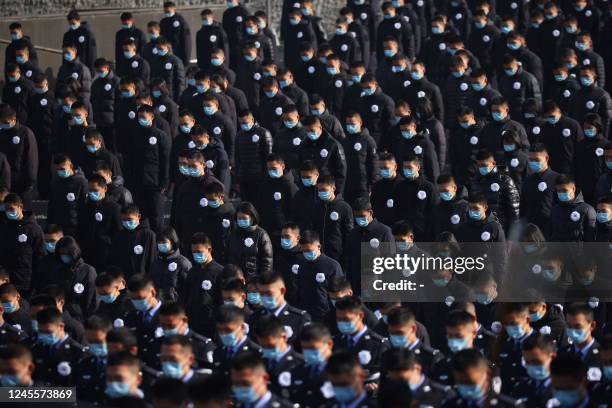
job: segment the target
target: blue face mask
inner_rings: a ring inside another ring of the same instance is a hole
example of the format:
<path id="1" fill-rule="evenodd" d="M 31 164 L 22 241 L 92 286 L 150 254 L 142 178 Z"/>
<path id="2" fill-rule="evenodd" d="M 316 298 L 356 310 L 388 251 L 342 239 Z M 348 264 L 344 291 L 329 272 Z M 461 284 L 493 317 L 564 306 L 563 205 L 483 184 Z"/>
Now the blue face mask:
<path id="1" fill-rule="evenodd" d="M 440 198 L 444 201 L 450 201 L 452 200 L 454 196 L 452 192 L 446 191 L 442 192 L 440 192 Z"/>
<path id="2" fill-rule="evenodd" d="M 588 128 L 584 130 L 584 132 L 585 136 L 591 138 L 595 137 L 597 133 L 595 128 Z"/>
<path id="3" fill-rule="evenodd" d="M 302 178 L 301 180 L 303 185 L 306 187 L 310 187 L 314 185 L 314 182 L 312 178 Z"/>
<path id="4" fill-rule="evenodd" d="M 277 299 L 271 296 L 267 296 L 265 295 L 261 297 L 263 307 L 269 310 L 273 310 L 277 308 L 278 307 L 278 303 Z"/>
<path id="5" fill-rule="evenodd" d="M 221 59 L 217 58 L 212 58 L 211 61 L 211 65 L 218 67 L 222 65 L 223 61 Z"/>
<path id="6" fill-rule="evenodd" d="M 334 67 L 328 67 L 327 66 L 326 71 L 328 74 L 333 76 L 337 74 L 338 72 L 338 70 Z"/>
<path id="7" fill-rule="evenodd" d="M 347 123 L 346 128 L 348 133 L 351 134 L 355 134 L 359 133 L 359 128 L 356 126 L 358 125 L 348 124 Z"/>
<path id="8" fill-rule="evenodd" d="M 335 395 L 335 399 L 339 402 L 345 404 L 351 402 L 357 398 L 357 394 L 355 389 L 351 386 L 333 386 L 333 390 Z"/>
<path id="9" fill-rule="evenodd" d="M 143 127 L 150 127 L 152 125 L 151 121 L 148 120 L 144 118 L 139 118 L 138 121 L 139 125 Z"/>
<path id="10" fill-rule="evenodd" d="M 543 167 L 542 163 L 535 161 L 529 161 L 529 168 L 534 172 L 541 172 Z"/>
<path id="11" fill-rule="evenodd" d="M 511 50 L 518 50 L 520 48 L 520 44 L 514 43 L 507 43 L 507 47 Z"/>
<path id="12" fill-rule="evenodd" d="M 262 302 L 260 293 L 256 292 L 248 292 L 247 295 L 247 302 L 252 305 L 258 305 Z"/>
<path id="13" fill-rule="evenodd" d="M 479 29 L 483 29 L 487 25 L 485 21 L 485 23 L 481 22 L 475 22 L 475 27 Z"/>
<path id="14" fill-rule="evenodd" d="M 0 385 L 3 387 L 16 387 L 20 385 L 20 379 L 15 375 L 10 375 L 4 374 L 0 379 Z"/>
<path id="15" fill-rule="evenodd" d="M 558 278 L 554 269 L 544 269 L 542 272 L 542 276 L 544 279 L 545 280 L 551 282 L 556 281 Z"/>
<path id="16" fill-rule="evenodd" d="M 492 297 L 486 294 L 481 293 L 477 293 L 475 296 L 475 301 L 483 305 L 487 305 L 491 303 L 492 303 L 493 299 Z"/>
<path id="17" fill-rule="evenodd" d="M 416 132 L 412 130 L 407 130 L 405 131 L 401 131 L 402 137 L 407 140 L 409 140 L 413 138 L 415 136 Z"/>
<path id="18" fill-rule="evenodd" d="M 303 252 L 303 255 L 306 260 L 311 262 L 317 259 L 317 255 L 315 251 L 305 251 L 307 252 Z"/>
<path id="19" fill-rule="evenodd" d="M 610 222 L 610 215 L 606 212 L 598 212 L 596 218 L 598 223 L 607 223 L 609 220 Z"/>
<path id="20" fill-rule="evenodd" d="M 122 221 L 122 225 L 126 230 L 131 231 L 135 230 L 139 224 L 138 221 L 132 220 L 124 220 L 126 221 Z"/>
<path id="21" fill-rule="evenodd" d="M 511 152 L 515 150 L 516 149 L 516 145 L 514 144 L 504 144 L 503 147 L 504 151 L 507 152 Z"/>
<path id="22" fill-rule="evenodd" d="M 69 105 L 62 105 L 62 109 L 64 113 L 69 114 L 71 113 L 71 106 Z"/>
<path id="23" fill-rule="evenodd" d="M 152 91 L 152 95 L 154 98 L 158 98 L 162 96 L 162 92 L 158 90 L 154 90 Z"/>
<path id="24" fill-rule="evenodd" d="M 251 62 L 255 60 L 257 56 L 249 54 L 245 54 L 244 57 L 246 61 Z"/>
<path id="25" fill-rule="evenodd" d="M 71 256 L 69 255 L 64 254 L 60 255 L 60 257 L 61 260 L 64 264 L 69 265 L 71 264 L 73 260 Z"/>
<path id="26" fill-rule="evenodd" d="M 121 91 L 121 97 L 124 98 L 131 98 L 133 95 L 132 91 Z"/>
<path id="27" fill-rule="evenodd" d="M 271 98 L 275 97 L 277 93 L 276 91 L 266 91 L 263 93 L 267 96 L 265 97 Z"/>
<path id="28" fill-rule="evenodd" d="M 580 77 L 580 82 L 584 87 L 588 87 L 592 85 L 594 81 L 589 77 Z"/>
<path id="29" fill-rule="evenodd" d="M 581 398 L 580 393 L 576 390 L 559 390 L 553 388 L 552 390 L 554 398 L 559 401 L 562 407 L 572 407 L 577 406 Z"/>
<path id="30" fill-rule="evenodd" d="M 158 49 L 158 56 L 164 57 L 165 56 L 168 54 L 168 50 L 166 50 Z"/>
<path id="31" fill-rule="evenodd" d="M 452 76 L 456 78 L 460 78 L 463 77 L 464 73 L 464 71 L 452 71 Z"/>
<path id="32" fill-rule="evenodd" d="M 189 168 L 188 166 L 184 165 L 179 165 L 179 171 L 182 175 L 187 176 L 189 176 L 190 175 Z"/>
<path id="33" fill-rule="evenodd" d="M 249 123 L 241 123 L 240 126 L 243 131 L 249 131 L 253 128 L 253 124 Z"/>
<path id="34" fill-rule="evenodd" d="M 571 328 L 566 328 L 566 334 L 568 338 L 573 342 L 571 343 L 580 344 L 585 342 L 587 338 L 589 333 L 588 330 L 575 329 Z"/>
<path id="35" fill-rule="evenodd" d="M 363 94 L 366 96 L 370 96 L 374 94 L 375 93 L 375 89 L 369 88 L 364 88 L 363 90 Z"/>
<path id="36" fill-rule="evenodd" d="M 397 241 L 396 244 L 396 248 L 400 251 L 408 251 L 411 247 L 412 249 L 413 244 L 409 242 L 405 241 Z"/>
<path id="37" fill-rule="evenodd" d="M 147 299 L 143 299 L 133 299 L 131 300 L 132 304 L 136 310 L 143 312 L 148 310 L 149 308 L 149 304 Z"/>
<path id="38" fill-rule="evenodd" d="M 308 62 L 312 57 L 308 55 L 301 55 L 300 57 L 303 62 Z"/>
<path id="39" fill-rule="evenodd" d="M 505 119 L 505 115 L 499 112 L 492 112 L 492 117 L 495 121 L 500 122 L 504 120 Z"/>
<path id="40" fill-rule="evenodd" d="M 403 170 L 403 174 L 406 179 L 415 179 L 417 176 L 417 174 L 415 170 L 408 168 L 404 168 Z"/>
<path id="41" fill-rule="evenodd" d="M 117 382 L 113 381 L 115 382 L 110 382 L 106 384 L 105 393 L 107 395 L 111 398 L 119 398 L 128 396 L 130 392 L 130 385 L 122 382 Z"/>
<path id="42" fill-rule="evenodd" d="M 237 224 L 239 228 L 245 229 L 250 227 L 251 225 L 251 220 L 249 219 L 237 219 Z"/>
<path id="43" fill-rule="evenodd" d="M 575 45 L 577 49 L 581 51 L 585 51 L 587 49 L 587 45 L 585 43 L 581 42 L 576 42 Z"/>
<path id="44" fill-rule="evenodd" d="M 208 206 L 211 208 L 216 209 L 220 207 L 221 205 L 221 201 L 219 200 L 209 200 L 208 202 Z"/>
<path id="45" fill-rule="evenodd" d="M 331 192 L 327 191 L 319 191 L 318 193 L 318 197 L 322 200 L 324 201 L 328 201 L 331 197 Z"/>
<path id="46" fill-rule="evenodd" d="M 102 199 L 101 194 L 100 192 L 89 192 L 88 195 L 90 199 L 91 200 L 95 202 L 99 201 Z"/>
<path id="47" fill-rule="evenodd" d="M 338 321 L 337 324 L 338 329 L 342 334 L 349 335 L 354 334 L 357 330 L 357 328 L 354 322 L 350 321 L 349 322 L 343 321 Z"/>
<path id="48" fill-rule="evenodd" d="M 10 82 L 14 83 L 16 82 L 20 79 L 19 78 L 15 76 L 8 76 L 9 83 Z"/>
<path id="49" fill-rule="evenodd" d="M 501 31 L 503 32 L 501 33 L 507 34 L 511 32 L 512 31 L 511 27 L 507 26 L 502 26 Z"/>
<path id="50" fill-rule="evenodd" d="M 441 28 L 437 26 L 435 26 L 431 28 L 432 32 L 432 33 L 438 35 L 436 34 L 441 34 L 443 32 Z"/>
<path id="51" fill-rule="evenodd" d="M 262 351 L 262 355 L 264 359 L 272 361 L 277 361 L 281 358 L 282 354 L 282 352 L 276 348 L 263 348 Z"/>
<path id="52" fill-rule="evenodd" d="M 542 314 L 535 312 L 537 313 L 531 313 L 529 314 L 531 322 L 536 322 L 542 319 L 543 315 L 540 315 Z"/>
<path id="53" fill-rule="evenodd" d="M 280 178 L 284 175 L 283 174 L 280 170 L 276 169 L 270 169 L 272 170 L 268 170 L 268 176 L 270 176 L 270 178 Z"/>
<path id="54" fill-rule="evenodd" d="M 434 279 L 432 280 L 435 286 L 438 287 L 446 287 L 448 284 L 449 282 L 450 281 L 444 278 L 440 278 L 442 279 Z"/>
<path id="55" fill-rule="evenodd" d="M 366 217 L 356 217 L 355 220 L 357 224 L 361 227 L 367 227 L 369 224 L 369 222 Z"/>
<path id="56" fill-rule="evenodd" d="M 102 295 L 100 296 L 100 300 L 104 303 L 108 304 L 112 304 L 117 299 L 118 295 L 114 295 L 108 294 L 110 295 Z"/>
<path id="57" fill-rule="evenodd" d="M 14 303 L 10 302 L 2 302 L 2 305 L 4 312 L 10 314 L 15 312 L 16 311 L 16 307 Z"/>
<path id="58" fill-rule="evenodd" d="M 571 198 L 570 199 L 570 194 L 567 192 L 558 192 L 557 195 L 560 201 L 565 202 L 569 202 Z"/>
<path id="59" fill-rule="evenodd" d="M 317 116 L 317 117 L 321 115 L 324 112 L 321 110 L 315 109 L 311 109 L 311 113 L 313 116 Z M 312 140 L 316 140 L 316 138 L 315 136 L 315 139 Z M 314 135 L 316 136 L 316 134 Z"/>
<path id="60" fill-rule="evenodd" d="M 555 81 L 559 82 L 563 82 L 566 78 L 566 76 L 564 75 L 556 75 L 554 76 L 555 80 Z"/>
<path id="61" fill-rule="evenodd" d="M 285 121 L 283 122 L 285 126 L 286 127 L 290 129 L 294 128 L 297 124 L 297 122 L 289 121 Z"/>
<path id="62" fill-rule="evenodd" d="M 480 174 L 483 176 L 485 176 L 491 173 L 492 169 L 489 167 L 484 166 L 480 166 L 478 169 Z"/>
<path id="63" fill-rule="evenodd" d="M 15 220 L 19 219 L 19 216 L 17 212 L 13 211 L 6 211 L 6 217 L 10 220 Z"/>
<path id="64" fill-rule="evenodd" d="M 158 251 L 163 254 L 166 254 L 170 252 L 171 250 L 171 244 L 166 242 L 162 242 L 157 244 Z"/>
<path id="65" fill-rule="evenodd" d="M 161 365 L 162 367 L 162 371 L 165 376 L 170 378 L 179 379 L 183 376 L 183 370 L 179 362 L 164 361 Z"/>
<path id="66" fill-rule="evenodd" d="M 208 116 L 212 116 L 216 112 L 214 108 L 213 107 L 205 106 L 203 109 L 204 113 Z"/>
<path id="67" fill-rule="evenodd" d="M 471 86 L 474 91 L 478 92 L 482 90 L 483 88 L 483 86 L 479 83 L 472 83 Z"/>
<path id="68" fill-rule="evenodd" d="M 292 249 L 295 245 L 294 246 L 291 240 L 292 239 L 282 238 L 281 239 L 281 247 L 286 250 Z"/>
<path id="69" fill-rule="evenodd" d="M 523 328 L 519 325 L 509 325 L 504 327 L 508 336 L 513 339 L 519 339 L 524 336 L 525 332 Z"/>
<path id="70" fill-rule="evenodd" d="M 422 79 L 423 78 L 423 74 L 417 71 L 413 71 L 412 73 L 411 71 L 411 78 L 416 81 L 418 81 Z"/>
<path id="71" fill-rule="evenodd" d="M 504 69 L 505 74 L 509 76 L 514 76 L 516 74 L 517 70 L 518 69 Z"/>
<path id="72" fill-rule="evenodd" d="M 392 177 L 392 173 L 391 169 L 387 168 L 381 168 L 379 171 L 382 178 L 387 179 L 391 178 Z"/>
<path id="73" fill-rule="evenodd" d="M 246 29 L 245 30 L 248 35 L 253 35 L 257 34 L 257 29 L 256 29 L 253 27 L 246 27 Z"/>
<path id="74" fill-rule="evenodd" d="M 51 253 L 55 253 L 56 243 L 54 242 L 46 242 L 45 245 L 47 252 Z"/>
<path id="75" fill-rule="evenodd" d="M 191 131 L 191 127 L 190 127 L 186 125 L 180 125 L 180 129 L 182 133 L 189 134 Z"/>
<path id="76" fill-rule="evenodd" d="M 108 355 L 108 351 L 107 344 L 105 343 L 90 343 L 89 348 L 89 352 L 95 356 L 98 357 L 104 357 Z"/>
<path id="77" fill-rule="evenodd" d="M 46 90 L 43 88 L 35 87 L 34 89 L 36 94 L 37 94 L 41 95 L 46 93 Z"/>
<path id="78" fill-rule="evenodd" d="M 220 338 L 222 344 L 226 347 L 233 347 L 237 344 L 238 340 L 237 334 L 234 332 L 230 332 L 232 333 L 224 334 L 219 334 L 219 338 Z"/>
<path id="79" fill-rule="evenodd" d="M 467 339 L 461 338 L 450 338 L 447 340 L 447 344 L 452 353 L 456 353 L 460 351 L 468 348 L 469 346 Z"/>
<path id="80" fill-rule="evenodd" d="M 405 71 L 406 68 L 403 66 L 392 66 L 392 72 L 397 73 Z"/>
<path id="81" fill-rule="evenodd" d="M 484 392 L 482 388 L 478 385 L 457 384 L 456 387 L 457 392 L 459 393 L 461 397 L 467 400 L 472 401 L 478 400 L 484 396 Z"/>
<path id="82" fill-rule="evenodd" d="M 288 81 L 284 80 L 280 80 L 279 82 L 279 86 L 283 89 L 284 89 L 290 85 L 290 83 Z"/>
<path id="83" fill-rule="evenodd" d="M 469 122 L 459 122 L 459 125 L 464 129 L 468 129 L 471 125 L 471 123 Z"/>
<path id="84" fill-rule="evenodd" d="M 77 125 L 83 125 L 84 123 L 84 119 L 80 116 L 74 116 L 73 118 L 73 122 Z"/>
<path id="85" fill-rule="evenodd" d="M 251 387 L 247 386 L 245 387 L 233 386 L 232 389 L 233 394 L 236 400 L 245 405 L 250 405 L 257 401 L 258 396 L 255 390 Z"/>
<path id="86" fill-rule="evenodd" d="M 133 58 L 135 56 L 135 52 L 131 51 L 124 51 L 123 54 L 124 58 L 129 59 Z"/>
<path id="87" fill-rule="evenodd" d="M 65 61 L 70 62 L 74 60 L 75 58 L 75 56 L 71 53 L 66 52 L 63 56 Z"/>
<path id="88" fill-rule="evenodd" d="M 57 171 L 57 174 L 59 178 L 65 179 L 69 177 L 70 177 L 70 172 L 67 170 L 62 169 Z"/>
<path id="89" fill-rule="evenodd" d="M 197 86 L 196 85 L 196 82 L 194 78 L 191 78 L 187 79 L 187 85 L 193 87 Z"/>
<path id="90" fill-rule="evenodd" d="M 11 40 L 16 41 L 20 39 L 21 39 L 21 35 L 17 33 L 12 33 L 10 34 Z"/>
<path id="91" fill-rule="evenodd" d="M 408 346 L 408 338 L 402 335 L 390 335 L 389 338 L 391 345 L 396 348 L 404 348 Z"/>
<path id="92" fill-rule="evenodd" d="M 195 263 L 199 264 L 203 264 L 207 261 L 207 257 L 208 258 L 206 254 L 202 252 L 195 252 L 191 255 L 193 255 L 193 259 Z"/>
<path id="93" fill-rule="evenodd" d="M 306 366 L 318 366 L 324 363 L 325 361 L 323 354 L 321 351 L 313 349 L 304 349 L 303 351 L 303 355 L 305 362 Z"/>
<path id="94" fill-rule="evenodd" d="M 47 346 L 51 346 L 55 344 L 61 340 L 54 334 L 52 333 L 39 333 L 38 336 L 38 341 L 42 344 Z"/>
<path id="95" fill-rule="evenodd" d="M 202 94 L 206 92 L 208 89 L 208 87 L 204 85 L 196 85 L 196 89 L 198 93 Z"/>

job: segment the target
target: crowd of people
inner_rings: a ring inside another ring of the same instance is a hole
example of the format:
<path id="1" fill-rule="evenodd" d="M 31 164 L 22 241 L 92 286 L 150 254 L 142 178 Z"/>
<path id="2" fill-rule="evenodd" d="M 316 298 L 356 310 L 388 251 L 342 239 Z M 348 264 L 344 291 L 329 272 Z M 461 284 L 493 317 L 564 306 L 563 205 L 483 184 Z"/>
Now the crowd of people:
<path id="1" fill-rule="evenodd" d="M 62 38 L 62 62 L 54 78 L 39 65 L 35 43 L 19 22 L 10 23 L 0 115 L 0 385 L 4 387 L 75 387 L 78 406 L 311 407 L 612 407 L 612 297 L 612 97 L 612 46 L 612 2 L 597 0 L 350 0 L 340 9 L 332 33 L 326 32 L 311 0 L 284 0 L 278 36 L 264 11 L 250 10 L 238 0 L 228 0 L 220 22 L 209 8 L 203 11 L 193 47 L 190 27 L 173 2 L 164 2 L 163 18 L 138 29 L 131 13 L 122 12 L 113 55 L 98 57 L 95 34 L 75 9 L 67 14 L 69 28 Z M 426 298 L 371 303 L 362 288 L 362 247 L 384 244 L 405 255 L 459 258 L 468 243 L 495 254 L 478 273 L 465 274 L 447 267 L 414 275 L 426 288 Z M 47 201 L 46 214 L 34 214 L 34 200 Z"/>

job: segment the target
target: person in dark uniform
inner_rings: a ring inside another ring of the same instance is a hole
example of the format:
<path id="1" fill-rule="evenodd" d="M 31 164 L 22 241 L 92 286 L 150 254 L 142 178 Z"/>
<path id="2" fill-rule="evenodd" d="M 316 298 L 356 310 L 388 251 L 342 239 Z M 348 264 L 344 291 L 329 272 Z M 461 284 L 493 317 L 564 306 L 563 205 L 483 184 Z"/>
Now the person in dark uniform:
<path id="1" fill-rule="evenodd" d="M 11 324 L 4 320 L 4 310 L 0 303 L 0 353 L 8 347 L 14 344 L 26 341 L 28 338 L 28 333 L 24 330 L 19 329 L 15 327 Z M 4 378 L 11 374 L 11 373 L 2 372 L 2 369 L 0 368 L 0 372 L 4 375 L 0 378 Z M 0 385 L 7 386 L 1 382 L 2 380 L 0 379 Z M 2 363 L 1 364 L 2 359 L 0 357 L 0 367 Z"/>
<path id="2" fill-rule="evenodd" d="M 387 374 L 388 378 L 381 379 L 381 388 L 384 388 L 385 381 L 394 380 L 399 380 L 407 382 L 413 394 L 413 398 L 417 400 L 420 404 L 432 406 L 440 406 L 444 400 L 454 397 L 455 393 L 450 386 L 435 382 L 429 379 L 423 369 L 417 353 L 408 349 L 398 348 L 387 351 L 383 358 L 383 369 Z"/>
<path id="3" fill-rule="evenodd" d="M 122 227 L 114 238 L 112 251 L 113 257 L 111 264 L 120 267 L 128 279 L 132 276 L 138 274 L 146 274 L 150 272 L 152 264 L 157 255 L 157 251 L 155 234 L 149 227 L 148 220 L 143 217 L 139 208 L 135 205 L 131 205 L 121 209 L 121 219 Z"/>
<path id="4" fill-rule="evenodd" d="M 25 35 L 21 23 L 17 22 L 14 22 L 9 25 L 9 29 L 11 41 L 6 48 L 5 53 L 5 65 L 12 62 L 14 63 L 18 62 L 16 57 L 17 51 L 25 46 L 28 52 L 30 62 L 33 66 L 38 67 L 38 57 L 36 49 L 32 43 L 30 36 Z"/>
<path id="5" fill-rule="evenodd" d="M 26 74 L 18 64 L 10 63 L 6 65 L 5 74 L 7 80 L 8 80 L 3 89 L 2 94 L 2 98 L 3 102 L 8 104 L 16 111 L 17 119 L 20 123 L 28 123 L 28 102 L 34 92 L 34 87 L 32 81 L 32 73 L 30 73 L 30 78 L 26 77 Z"/>
<path id="6" fill-rule="evenodd" d="M 176 6 L 174 2 L 170 1 L 166 1 L 163 6 L 164 8 L 164 16 L 159 23 L 160 27 L 160 32 L 162 36 L 169 40 L 174 54 L 179 58 L 180 58 L 185 66 L 190 63 L 192 47 L 191 36 L 191 30 L 184 17 L 176 12 Z"/>
<path id="7" fill-rule="evenodd" d="M 553 397 L 551 385 L 551 363 L 556 356 L 556 345 L 552 338 L 544 334 L 538 333 L 526 339 L 522 344 L 522 354 L 528 376 L 519 379 L 508 386 L 508 393 L 514 398 L 521 400 L 526 407 L 533 408 L 544 406 Z"/>
<path id="8" fill-rule="evenodd" d="M 387 315 L 389 339 L 390 346 L 395 349 L 404 349 L 412 351 L 420 365 L 422 373 L 427 376 L 435 364 L 444 357 L 439 351 L 424 344 L 417 336 L 418 326 L 415 316 L 411 310 L 407 308 L 393 308 Z M 382 371 L 384 376 L 386 367 L 383 366 Z M 387 351 L 386 354 L 392 353 L 392 351 Z M 383 360 L 387 357 L 383 356 Z"/>
<path id="9" fill-rule="evenodd" d="M 124 327 L 126 316 L 134 309 L 126 291 L 120 288 L 125 285 L 125 280 L 123 276 L 116 276 L 109 273 L 102 273 L 97 276 L 95 281 L 96 291 L 100 302 L 95 314 L 106 318 L 112 323 L 113 327 Z"/>
<path id="10" fill-rule="evenodd" d="M 230 45 L 228 36 L 220 23 L 214 20 L 214 15 L 210 9 L 204 9 L 201 13 L 202 27 L 196 32 L 196 50 L 198 67 L 202 70 L 206 70 L 214 67 L 212 56 L 213 52 L 218 49 L 222 50 L 226 59 L 225 63 L 229 69 L 230 55 Z"/>
<path id="11" fill-rule="evenodd" d="M 78 399 L 93 403 L 104 399 L 105 374 L 106 366 L 109 354 L 108 345 L 106 340 L 107 334 L 113 327 L 111 323 L 107 318 L 95 315 L 88 318 L 85 322 L 85 334 L 87 341 L 87 348 L 79 364 L 77 385 Z"/>
<path id="12" fill-rule="evenodd" d="M 42 386 L 43 384 L 34 380 L 34 373 L 36 369 L 31 352 L 26 346 L 16 343 L 10 343 L 0 349 L 0 385 L 3 387 L 25 387 Z"/>
<path id="13" fill-rule="evenodd" d="M 33 272 L 37 270 L 39 263 L 45 254 L 43 231 L 30 211 L 25 211 L 23 201 L 18 195 L 11 193 L 4 198 L 5 214 L 6 220 L 0 223 L 0 249 L 0 259 L 3 266 L 9 273 L 10 280 L 17 288 L 21 292 L 25 293 L 31 289 L 32 285 L 31 279 Z"/>
<path id="14" fill-rule="evenodd" d="M 153 284 L 151 278 L 145 275 L 134 275 L 128 281 L 127 286 L 128 294 L 134 309 L 126 315 L 123 325 L 134 332 L 138 340 L 139 350 L 144 353 L 147 345 L 153 337 L 156 329 L 159 325 L 159 310 L 162 303 L 157 297 L 157 291 Z"/>
<path id="15" fill-rule="evenodd" d="M 33 132 L 26 126 L 18 121 L 15 110 L 7 104 L 0 104 L 0 152 L 5 154 L 8 160 L 11 170 L 11 191 L 20 195 L 25 203 L 25 207 L 29 209 L 34 192 L 34 185 L 36 184 L 39 164 L 37 143 Z"/>
<path id="16" fill-rule="evenodd" d="M 457 395 L 443 403 L 442 407 L 446 408 L 455 407 L 469 407 L 495 400 L 498 407 L 510 407 L 521 406 L 519 402 L 506 395 L 500 393 L 499 386 L 499 378 L 493 377 L 486 358 L 478 350 L 472 349 L 467 349 L 458 352 L 453 356 L 452 363 L 452 374 L 455 380 Z"/>
<path id="17" fill-rule="evenodd" d="M 147 352 L 143 357 L 147 365 L 155 369 L 161 369 L 165 376 L 176 377 L 178 370 L 176 366 L 171 369 L 171 365 L 165 364 L 165 360 L 162 356 L 169 340 L 173 344 L 179 344 L 171 341 L 172 338 L 176 336 L 185 338 L 186 346 L 191 348 L 192 359 L 189 363 L 189 368 L 201 370 L 206 369 L 210 369 L 213 361 L 213 351 L 216 347 L 212 340 L 192 330 L 183 306 L 175 302 L 167 302 L 160 307 L 159 314 L 159 322 L 161 331 L 155 335 L 147 346 Z"/>
<path id="18" fill-rule="evenodd" d="M 254 327 L 254 334 L 258 344 L 262 347 L 262 356 L 265 360 L 267 373 L 270 377 L 270 382 L 271 390 L 276 394 L 286 398 L 290 397 L 290 391 L 291 381 L 287 377 L 291 371 L 304 364 L 304 358 L 292 346 L 288 341 L 288 333 L 285 325 L 275 316 L 270 315 L 262 317 L 258 320 Z"/>
<path id="19" fill-rule="evenodd" d="M 128 39 L 135 41 L 137 54 L 142 55 L 146 41 L 144 32 L 135 26 L 134 18 L 132 12 L 124 12 L 120 14 L 121 29 L 116 32 L 115 37 L 115 61 L 120 61 L 123 51 L 123 45 L 125 40 Z"/>
<path id="20" fill-rule="evenodd" d="M 560 353 L 566 353 L 573 354 L 581 359 L 586 369 L 592 372 L 594 368 L 601 370 L 601 357 L 599 344 L 593 336 L 596 323 L 593 310 L 588 304 L 580 303 L 573 303 L 565 308 L 565 313 L 567 325 L 566 334 L 571 343 L 560 350 Z M 592 381 L 595 379 L 591 376 L 588 381 Z"/>
<path id="21" fill-rule="evenodd" d="M 268 273 L 260 275 L 257 285 L 258 292 L 261 296 L 263 308 L 252 315 L 249 320 L 251 324 L 257 326 L 259 320 L 268 315 L 273 314 L 283 326 L 287 336 L 287 342 L 291 345 L 296 341 L 302 328 L 308 324 L 311 320 L 309 314 L 305 311 L 297 308 L 287 303 L 285 299 L 286 287 L 282 277 L 278 274 L 272 273 Z"/>
<path id="22" fill-rule="evenodd" d="M 553 205 L 547 234 L 550 240 L 554 242 L 573 241 L 584 241 L 588 242 L 593 241 L 594 237 L 596 221 L 596 212 L 592 206 L 585 202 L 581 191 L 577 189 L 576 185 L 573 178 L 562 175 L 557 178 L 555 188 L 557 195 L 558 201 Z"/>
<path id="23" fill-rule="evenodd" d="M 561 353 L 552 361 L 550 369 L 551 373 L 551 382 L 553 398 L 560 402 L 562 405 L 571 406 L 575 406 L 596 407 L 593 397 L 597 395 L 589 395 L 586 377 L 587 377 L 587 367 L 584 361 L 578 356 L 574 354 Z"/>
<path id="24" fill-rule="evenodd" d="M 31 318 L 29 314 L 29 305 L 26 299 L 21 297 L 21 296 L 14 284 L 8 282 L 0 285 L 0 300 L 2 304 L 4 322 L 9 324 L 19 331 L 23 331 L 28 334 L 32 334 Z"/>
<path id="25" fill-rule="evenodd" d="M 76 55 L 78 55 L 83 64 L 90 69 L 93 69 L 95 61 L 97 57 L 97 48 L 96 39 L 87 22 L 81 20 L 79 13 L 74 9 L 68 13 L 67 18 L 69 29 L 63 36 L 62 43 L 64 44 L 71 43 L 75 45 Z"/>
<path id="26" fill-rule="evenodd" d="M 143 382 L 144 377 L 140 372 L 144 370 L 139 359 L 127 351 L 122 351 L 111 355 L 108 360 L 105 375 L 106 379 L 104 392 L 106 396 L 105 404 L 111 406 L 116 406 L 115 402 L 126 401 L 129 405 L 134 405 L 145 398 L 145 394 L 140 387 L 150 385 Z"/>
<path id="27" fill-rule="evenodd" d="M 357 296 L 349 296 L 339 299 L 336 303 L 336 314 L 337 326 L 340 333 L 334 337 L 334 349 L 339 350 L 343 349 L 348 350 L 358 355 L 360 364 L 365 370 L 366 377 L 370 379 L 377 378 L 380 373 L 380 367 L 383 354 L 390 347 L 387 339 L 377 334 L 363 322 L 363 311 L 361 310 L 362 302 Z"/>
<path id="28" fill-rule="evenodd" d="M 154 78 L 158 77 L 163 78 L 168 86 L 169 95 L 174 101 L 178 101 L 185 87 L 185 71 L 183 62 L 178 56 L 173 54 L 170 40 L 164 37 L 160 37 L 157 41 L 156 45 L 157 53 L 151 64 L 151 77 Z"/>
<path id="29" fill-rule="evenodd" d="M 358 357 L 353 351 L 336 351 L 328 360 L 325 370 L 331 384 L 336 404 L 330 406 L 347 406 L 363 408 L 371 407 L 376 405 L 371 396 L 367 393 L 364 383 L 367 379 L 367 373 L 362 365 L 361 356 Z"/>
<path id="30" fill-rule="evenodd" d="M 117 58 L 116 62 L 117 70 L 117 74 L 121 77 L 130 77 L 137 78 L 142 81 L 144 85 L 148 85 L 151 78 L 151 68 L 149 62 L 143 58 L 141 54 L 138 50 L 138 43 L 133 38 L 125 38 L 121 46 L 121 53 Z"/>
<path id="31" fill-rule="evenodd" d="M 229 374 L 232 362 L 242 351 L 252 351 L 258 354 L 261 349 L 258 345 L 248 338 L 244 313 L 237 307 L 233 305 L 222 305 L 217 309 L 215 318 L 217 335 L 220 340 L 220 346 L 213 353 L 213 373 L 225 376 Z"/>
<path id="32" fill-rule="evenodd" d="M 78 208 L 86 202 L 88 190 L 87 181 L 82 172 L 74 167 L 73 163 L 69 157 L 59 153 L 54 156 L 54 165 L 57 176 L 53 181 L 48 205 L 47 216 L 48 223 L 60 225 L 66 235 L 75 235 L 78 227 Z"/>
<path id="33" fill-rule="evenodd" d="M 189 384 L 200 380 L 204 376 L 191 367 L 194 359 L 193 344 L 186 338 L 182 336 L 171 336 L 164 337 L 159 356 L 161 363 L 163 376 L 154 383 L 153 390 L 153 397 L 155 401 L 163 401 L 172 400 L 177 385 Z M 164 385 L 167 380 L 168 385 L 172 384 L 173 388 L 160 389 L 160 386 Z M 180 381 L 175 384 L 174 381 Z M 180 402 L 181 398 L 176 402 Z"/>
<path id="34" fill-rule="evenodd" d="M 78 364 L 85 350 L 84 346 L 78 343 L 69 336 L 65 331 L 65 325 L 60 311 L 53 308 L 48 308 L 37 313 L 38 329 L 38 335 L 36 344 L 32 348 L 32 355 L 37 368 L 34 376 L 35 380 L 47 382 L 55 386 L 76 386 L 76 376 L 79 365 Z"/>

